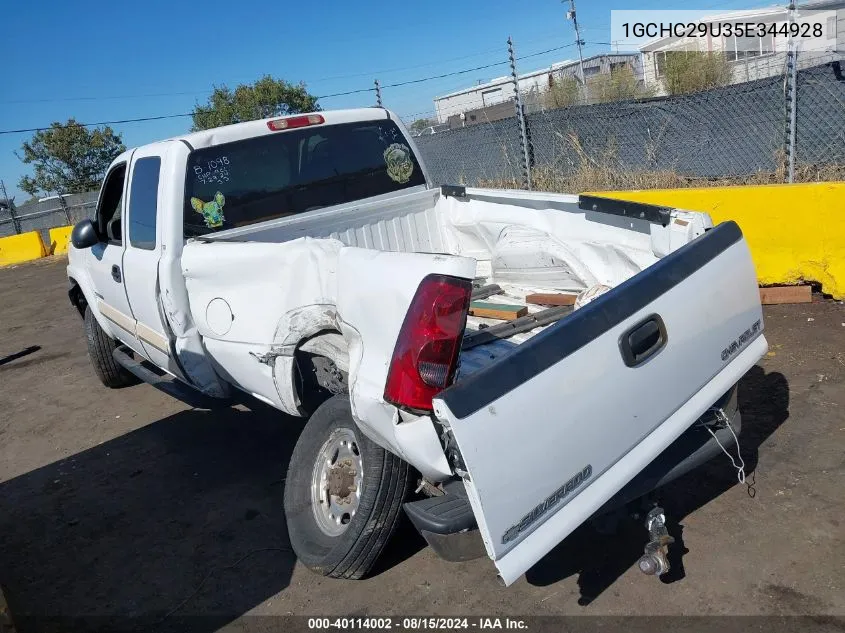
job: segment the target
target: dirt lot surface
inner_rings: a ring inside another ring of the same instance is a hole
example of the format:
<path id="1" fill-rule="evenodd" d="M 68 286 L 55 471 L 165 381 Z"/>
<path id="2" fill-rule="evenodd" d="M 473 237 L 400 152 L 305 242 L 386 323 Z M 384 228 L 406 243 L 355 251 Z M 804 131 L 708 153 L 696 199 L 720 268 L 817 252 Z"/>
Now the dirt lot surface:
<path id="1" fill-rule="evenodd" d="M 702 614 L 845 615 L 845 305 L 831 301 L 765 308 L 765 329 L 772 351 L 742 380 L 739 396 L 743 417 L 742 453 L 757 495 L 751 498 L 724 457 L 670 485 L 660 496 L 676 539 L 673 571 L 662 581 L 643 576 L 634 566 L 646 539 L 642 526 L 632 523 L 615 536 L 603 536 L 583 526 L 512 587 L 500 588 L 487 558 L 460 564 L 442 562 L 407 525 L 395 539 L 385 562 L 373 577 L 359 582 L 324 580 L 301 567 L 289 551 L 281 502 L 286 466 L 301 423 L 259 404 L 217 411 L 193 410 L 146 385 L 111 391 L 99 384 L 87 360 L 81 320 L 67 302 L 63 260 L 0 269 L 0 581 L 19 630 L 38 630 L 28 616 L 45 614 L 154 617 L 157 631 L 181 616 L 199 614 L 220 616 L 208 622 L 207 631 L 248 614 L 360 615 L 405 614 Z"/>

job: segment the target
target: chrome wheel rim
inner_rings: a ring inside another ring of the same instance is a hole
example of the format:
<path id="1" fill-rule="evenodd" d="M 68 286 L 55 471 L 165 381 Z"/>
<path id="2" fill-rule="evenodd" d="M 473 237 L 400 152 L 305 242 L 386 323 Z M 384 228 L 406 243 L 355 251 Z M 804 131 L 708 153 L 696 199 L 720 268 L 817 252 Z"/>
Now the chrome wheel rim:
<path id="1" fill-rule="evenodd" d="M 360 452 L 354 432 L 350 429 L 342 428 L 334 430 L 318 453 L 313 471 L 311 488 L 312 506 L 318 527 L 324 534 L 334 537 L 344 533 L 359 509 L 363 478 L 363 466 Z"/>

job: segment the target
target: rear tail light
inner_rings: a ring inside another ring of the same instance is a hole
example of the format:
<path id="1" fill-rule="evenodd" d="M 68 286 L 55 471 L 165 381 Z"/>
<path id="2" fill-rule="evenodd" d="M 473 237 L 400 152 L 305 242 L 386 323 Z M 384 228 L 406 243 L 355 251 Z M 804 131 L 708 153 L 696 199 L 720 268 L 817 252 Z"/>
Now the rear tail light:
<path id="1" fill-rule="evenodd" d="M 410 305 L 399 334 L 390 365 L 384 395 L 385 400 L 395 405 L 411 409 L 428 411 L 432 410 L 432 398 L 450 384 L 454 377 L 472 289 L 469 280 L 449 276 L 432 274 L 423 279 Z"/>
<path id="2" fill-rule="evenodd" d="M 324 116 L 317 114 L 309 114 L 289 117 L 267 121 L 268 128 L 272 131 L 279 131 L 310 126 L 325 123 Z"/>

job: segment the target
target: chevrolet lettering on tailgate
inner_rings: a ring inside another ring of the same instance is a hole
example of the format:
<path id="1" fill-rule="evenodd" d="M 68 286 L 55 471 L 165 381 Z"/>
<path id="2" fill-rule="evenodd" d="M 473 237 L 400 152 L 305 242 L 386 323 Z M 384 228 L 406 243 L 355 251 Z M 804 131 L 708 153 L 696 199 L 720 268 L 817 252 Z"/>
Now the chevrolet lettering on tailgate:
<path id="1" fill-rule="evenodd" d="M 570 479 L 540 504 L 523 517 L 519 522 L 508 529 L 504 534 L 502 538 L 502 543 L 505 544 L 514 539 L 537 519 L 557 504 L 562 499 L 574 490 L 590 477 L 592 473 L 592 465 L 588 465 Z"/>

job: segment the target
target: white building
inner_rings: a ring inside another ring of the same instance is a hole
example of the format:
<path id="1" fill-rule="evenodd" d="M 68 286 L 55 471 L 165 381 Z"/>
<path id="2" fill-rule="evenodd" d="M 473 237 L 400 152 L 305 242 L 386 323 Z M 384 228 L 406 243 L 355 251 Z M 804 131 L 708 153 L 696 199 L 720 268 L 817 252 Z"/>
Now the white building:
<path id="1" fill-rule="evenodd" d="M 666 55 L 681 51 L 722 52 L 733 67 L 732 83 L 741 83 L 784 73 L 787 48 L 787 38 L 770 35 L 763 37 L 708 37 L 684 38 L 665 37 L 652 40 L 639 47 L 643 57 L 642 62 L 644 83 L 658 95 L 666 95 L 664 80 Z M 813 49 L 798 53 L 798 69 L 845 58 L 842 53 L 845 49 L 845 0 L 818 0 L 798 5 L 796 13 L 796 23 L 823 23 L 825 41 L 813 43 Z M 789 18 L 785 5 L 766 8 L 728 12 L 702 18 L 698 23 L 744 22 L 772 24 L 778 27 L 788 24 Z"/>
<path id="2" fill-rule="evenodd" d="M 514 100 L 515 94 L 511 76 L 503 76 L 484 83 L 447 94 L 434 99 L 435 110 L 438 123 L 446 123 L 449 117 L 483 109 L 493 105 Z M 545 68 L 520 75 L 518 81 L 520 93 L 525 97 L 547 91 L 550 85 L 550 78 L 558 78 L 566 76 L 577 76 L 580 71 L 578 60 L 564 60 Z M 625 65 L 631 67 L 637 77 L 643 77 L 639 53 L 606 53 L 583 59 L 584 76 L 587 80 L 599 74 L 608 74 L 618 66 Z"/>

